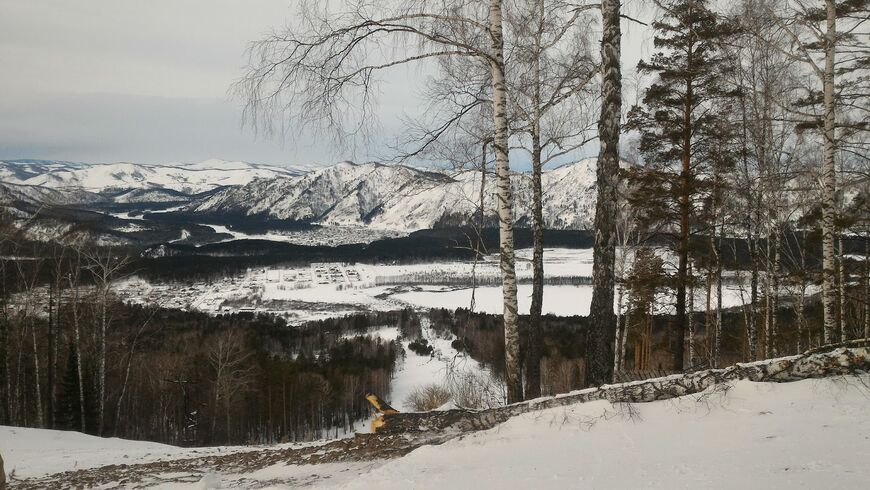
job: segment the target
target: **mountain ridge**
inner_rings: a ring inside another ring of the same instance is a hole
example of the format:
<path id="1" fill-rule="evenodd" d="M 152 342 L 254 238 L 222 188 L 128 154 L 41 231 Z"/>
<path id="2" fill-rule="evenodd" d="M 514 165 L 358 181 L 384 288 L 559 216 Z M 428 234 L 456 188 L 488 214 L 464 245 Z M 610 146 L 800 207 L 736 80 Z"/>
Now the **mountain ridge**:
<path id="1" fill-rule="evenodd" d="M 147 210 L 149 205 L 175 205 L 174 211 L 193 223 L 229 221 L 247 217 L 270 223 L 301 223 L 360 227 L 407 232 L 444 226 L 458 226 L 476 223 L 480 210 L 481 173 L 475 170 L 459 171 L 385 164 L 377 162 L 357 163 L 346 161 L 308 171 L 221 160 L 208 160 L 196 163 L 155 165 L 130 163 L 96 164 L 30 160 L 26 161 L 0 161 L 0 181 L 9 187 L 0 196 L 2 201 L 19 200 L 22 196 L 33 204 L 43 198 L 50 204 L 85 207 L 125 206 Z M 592 224 L 595 196 L 595 159 L 588 159 L 544 171 L 543 177 L 545 227 L 557 229 L 588 229 Z M 530 173 L 514 173 L 512 178 L 516 222 L 526 227 L 531 221 L 532 192 Z M 497 222 L 495 211 L 495 178 L 488 173 L 485 177 L 484 202 L 486 224 L 490 226 Z"/>
<path id="2" fill-rule="evenodd" d="M 244 215 L 275 220 L 303 221 L 328 225 L 361 226 L 408 231 L 432 228 L 448 219 L 454 224 L 469 224 L 479 212 L 480 173 L 475 171 L 450 173 L 438 170 L 370 163 L 358 164 L 344 162 L 298 176 L 254 180 L 242 186 L 229 187 L 185 206 L 184 210 L 191 213 Z M 590 159 L 544 171 L 543 177 L 545 222 L 547 228 L 580 229 L 591 227 L 595 197 L 595 161 Z M 513 190 L 516 198 L 515 217 L 518 222 L 530 222 L 532 194 L 530 174 L 516 173 L 512 176 Z M 484 204 L 487 219 L 492 221 L 495 211 L 494 178 L 487 174 L 484 195 Z"/>

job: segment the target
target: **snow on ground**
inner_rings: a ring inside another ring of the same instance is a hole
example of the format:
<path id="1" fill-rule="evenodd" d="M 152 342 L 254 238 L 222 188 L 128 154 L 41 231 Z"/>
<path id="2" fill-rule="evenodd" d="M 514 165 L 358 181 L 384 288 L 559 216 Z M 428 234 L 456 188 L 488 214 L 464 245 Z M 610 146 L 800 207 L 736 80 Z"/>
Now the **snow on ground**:
<path id="1" fill-rule="evenodd" d="M 250 451 L 326 444 L 326 440 L 307 443 L 291 443 L 268 446 L 237 446 L 186 448 L 152 442 L 98 437 L 77 432 L 4 426 L 0 425 L 0 454 L 3 458 L 6 472 L 20 479 L 42 476 L 66 471 L 91 468 L 114 464 L 131 464 Z"/>
<path id="2" fill-rule="evenodd" d="M 459 288 L 432 286 L 422 286 L 417 290 L 393 294 L 392 298 L 418 307 L 433 308 L 446 308 L 452 310 L 459 307 L 469 308 L 473 291 L 475 300 L 475 311 L 501 315 L 503 308 L 502 287 L 497 287 Z M 543 313 L 563 316 L 588 315 L 592 296 L 592 285 L 563 286 L 559 285 L 545 285 L 544 292 Z M 532 285 L 521 283 L 518 287 L 518 306 L 520 314 L 528 314 L 531 303 Z M 727 308 L 742 305 L 740 287 L 723 286 L 723 307 Z M 705 304 L 703 292 L 699 291 L 696 294 L 695 311 L 704 311 Z M 663 306 L 660 311 L 667 311 L 669 307 Z"/>
<path id="3" fill-rule="evenodd" d="M 486 368 L 470 357 L 459 353 L 453 348 L 451 344 L 455 337 L 451 335 L 446 338 L 438 336 L 430 327 L 428 318 L 421 318 L 422 336 L 434 349 L 434 356 L 422 356 L 414 352 L 408 347 L 409 341 L 403 339 L 402 344 L 406 357 L 395 373 L 391 383 L 390 404 L 399 411 L 413 411 L 412 407 L 406 403 L 407 396 L 415 390 L 433 384 L 444 385 L 451 370 L 482 376 L 491 376 Z"/>
<path id="4" fill-rule="evenodd" d="M 365 334 L 346 334 L 345 337 L 366 336 L 381 338 L 386 341 L 399 341 L 406 357 L 398 362 L 391 383 L 391 392 L 383 395 L 389 404 L 400 411 L 414 411 L 406 401 L 408 395 L 415 390 L 433 384 L 444 385 L 449 374 L 475 375 L 481 377 L 491 376 L 487 369 L 471 357 L 457 351 L 451 344 L 456 337 L 449 333 L 446 337 L 441 337 L 432 329 L 428 318 L 422 316 L 421 321 L 422 336 L 433 348 L 434 352 L 432 356 L 418 354 L 409 348 L 410 340 L 401 338 L 399 330 L 396 326 L 384 326 L 371 328 Z M 356 425 L 358 432 L 368 432 L 369 420 Z"/>
<path id="5" fill-rule="evenodd" d="M 423 446 L 398 459 L 309 465 L 276 464 L 250 473 L 208 473 L 196 483 L 165 483 L 173 475 L 157 475 L 160 488 L 296 488 L 303 485 L 317 488 L 386 489 L 502 488 L 506 489 L 619 488 L 745 488 L 749 489 L 808 488 L 866 488 L 870 475 L 870 376 L 862 375 L 783 383 L 756 383 L 744 381 L 714 387 L 703 393 L 670 400 L 628 405 L 597 401 L 520 415 L 491 430 L 466 435 L 439 445 Z M 237 451 L 243 448 L 184 449 L 149 443 L 97 438 L 74 433 L 0 427 L 0 447 L 9 471 L 19 478 L 107 464 L 120 464 Z"/>
<path id="6" fill-rule="evenodd" d="M 395 238 L 407 235 L 407 233 L 392 231 L 350 226 L 335 226 L 329 225 L 294 231 L 270 231 L 263 233 L 247 233 L 231 229 L 226 226 L 221 225 L 201 223 L 201 226 L 210 227 L 217 233 L 230 235 L 230 237 L 220 241 L 225 242 L 235 240 L 264 240 L 314 246 L 320 245 L 333 246 L 361 243 L 367 243 L 386 238 Z"/>
<path id="7" fill-rule="evenodd" d="M 343 335 L 342 338 L 353 338 L 362 336 L 366 336 L 375 339 L 380 339 L 387 342 L 391 342 L 397 340 L 400 335 L 399 328 L 394 326 L 383 326 L 379 327 L 370 328 L 365 334 L 352 333 Z"/>
<path id="8" fill-rule="evenodd" d="M 715 392 L 644 404 L 618 405 L 600 401 L 523 415 L 493 429 L 435 446 L 425 446 L 351 481 L 345 488 L 370 488 L 375 481 L 378 489 L 433 488 L 765 488 L 865 488 L 870 478 L 870 383 L 870 376 L 862 379 L 851 377 L 778 384 L 735 382 L 727 392 Z"/>
<path id="9" fill-rule="evenodd" d="M 161 457 L 178 456 L 179 448 L 157 443 L 90 436 L 77 432 L 0 426 L 0 453 L 3 457 L 6 471 L 20 478 L 37 476 L 69 470 L 95 467 L 115 463 L 151 460 Z"/>
<path id="10" fill-rule="evenodd" d="M 419 307 L 434 308 L 446 308 L 452 310 L 459 307 L 469 308 L 473 290 L 475 299 L 475 311 L 497 314 L 502 313 L 503 307 L 502 287 L 479 287 L 474 290 L 470 288 L 422 287 L 420 291 L 412 291 L 395 294 L 393 298 Z M 591 300 L 592 286 L 555 286 L 547 285 L 544 289 L 543 313 L 565 316 L 576 315 L 588 315 Z M 522 284 L 518 286 L 518 305 L 520 314 L 528 314 L 531 303 L 532 285 Z"/>

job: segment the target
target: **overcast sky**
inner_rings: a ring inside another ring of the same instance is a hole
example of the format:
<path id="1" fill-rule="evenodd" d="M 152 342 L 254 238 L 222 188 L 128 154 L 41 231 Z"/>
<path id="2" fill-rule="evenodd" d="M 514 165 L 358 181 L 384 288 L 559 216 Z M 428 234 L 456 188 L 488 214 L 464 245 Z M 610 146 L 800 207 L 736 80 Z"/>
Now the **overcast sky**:
<path id="1" fill-rule="evenodd" d="M 366 160 L 379 149 L 336 150 L 334 146 L 310 139 L 281 142 L 257 137 L 248 129 L 240 127 L 241 104 L 227 95 L 228 86 L 240 76 L 246 44 L 271 28 L 293 22 L 296 0 L 0 0 L 0 159 L 35 158 L 93 162 L 128 161 L 150 163 L 203 160 L 213 158 L 285 165 L 329 164 L 342 159 Z M 385 134 L 398 127 L 398 114 L 414 113 L 417 71 L 402 69 L 390 74 L 381 108 L 381 120 Z M 625 67 L 633 67 L 641 54 L 646 55 L 646 36 L 635 35 L 627 42 Z"/>

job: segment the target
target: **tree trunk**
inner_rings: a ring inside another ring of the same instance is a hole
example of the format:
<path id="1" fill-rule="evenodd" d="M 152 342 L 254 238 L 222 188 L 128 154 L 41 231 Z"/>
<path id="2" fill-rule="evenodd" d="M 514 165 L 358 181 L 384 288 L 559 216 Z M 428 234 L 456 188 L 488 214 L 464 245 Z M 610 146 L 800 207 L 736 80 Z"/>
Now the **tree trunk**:
<path id="1" fill-rule="evenodd" d="M 532 179 L 533 201 L 532 205 L 533 249 L 533 286 L 530 311 L 529 328 L 527 334 L 527 351 L 525 355 L 525 399 L 532 399 L 541 396 L 540 360 L 541 356 L 541 320 L 544 288 L 543 245 L 542 176 L 541 117 L 541 76 L 539 36 L 535 36 L 535 59 L 533 65 L 535 80 L 533 98 L 534 105 L 531 128 L 532 152 Z M 542 22 L 544 13 L 542 10 L 539 14 Z M 543 2 L 538 2 L 538 6 L 543 9 Z"/>
<path id="2" fill-rule="evenodd" d="M 695 339 L 694 308 L 695 290 L 693 266 L 690 258 L 688 265 L 688 273 L 687 312 L 687 329 L 688 365 L 689 369 L 693 369 L 695 362 Z"/>
<path id="3" fill-rule="evenodd" d="M 593 255 L 593 289 L 590 310 L 590 319 L 587 337 L 587 360 L 586 377 L 587 385 L 596 386 L 612 382 L 614 361 L 615 326 L 614 303 L 617 195 L 619 164 L 619 150 L 621 107 L 621 53 L 620 0 L 602 0 L 601 5 L 603 30 L 601 45 L 602 69 L 602 94 L 601 113 L 598 126 L 600 146 L 596 172 L 597 198 L 594 224 L 595 236 Z"/>
<path id="4" fill-rule="evenodd" d="M 706 347 L 709 365 L 713 366 L 713 343 L 714 339 L 713 324 L 712 298 L 713 278 L 713 270 L 708 266 L 706 273 L 705 288 L 704 292 L 705 296 L 705 314 L 704 318 L 705 330 L 705 345 Z"/>
<path id="5" fill-rule="evenodd" d="M 870 237 L 865 237 L 864 276 L 864 338 L 866 339 L 870 339 Z"/>
<path id="6" fill-rule="evenodd" d="M 847 291 L 846 287 L 847 283 L 846 278 L 844 259 L 843 240 L 841 235 L 838 239 L 838 248 L 839 250 L 837 264 L 838 262 L 838 280 L 839 290 L 838 294 L 839 302 L 838 312 L 839 328 L 840 341 L 846 341 L 848 336 L 847 319 Z"/>
<path id="7" fill-rule="evenodd" d="M 771 236 L 768 229 L 765 245 L 765 270 L 764 293 L 764 358 L 771 358 L 770 345 L 770 329 L 771 325 L 770 316 L 772 295 L 771 290 L 772 285 L 771 280 L 772 273 L 771 272 L 772 263 L 771 258 Z"/>
<path id="8" fill-rule="evenodd" d="M 77 280 L 74 286 L 72 283 L 72 276 L 70 276 L 70 285 L 73 289 L 72 317 L 73 321 L 74 337 L 76 356 L 76 365 L 78 381 L 79 400 L 80 410 L 80 429 L 82 433 L 86 432 L 86 417 L 83 370 L 82 367 L 82 357 L 80 324 L 78 311 L 79 305 L 79 291 Z"/>
<path id="9" fill-rule="evenodd" d="M 42 428 L 44 427 L 44 419 L 42 401 L 42 397 L 40 379 L 40 375 L 39 354 L 37 344 L 36 323 L 31 320 L 31 332 L 33 352 L 35 402 L 37 422 L 37 427 Z"/>
<path id="10" fill-rule="evenodd" d="M 54 421 L 55 377 L 55 340 L 56 342 L 54 323 L 55 317 L 53 308 L 54 298 L 54 284 L 50 282 L 49 285 L 48 308 L 48 376 L 47 385 L 48 395 L 47 399 L 48 427 L 53 429 L 55 425 Z"/>
<path id="11" fill-rule="evenodd" d="M 626 330 L 627 325 L 623 325 L 624 288 L 621 284 L 617 286 L 616 298 L 616 321 L 614 367 L 614 372 L 618 372 L 623 369 L 624 349 Z"/>
<path id="12" fill-rule="evenodd" d="M 488 141 L 482 142 L 481 157 L 481 165 L 480 169 L 481 175 L 481 180 L 478 199 L 479 201 L 478 216 L 476 234 L 477 234 L 471 273 L 472 279 L 472 287 L 470 305 L 470 311 L 474 312 L 476 305 L 476 298 L 477 280 L 476 271 L 478 263 L 482 255 L 484 247 L 483 236 L 483 232 L 485 227 L 486 211 L 485 201 L 486 193 L 487 149 Z"/>
<path id="13" fill-rule="evenodd" d="M 529 329 L 527 335 L 528 348 L 525 357 L 525 372 L 526 376 L 525 399 L 540 397 L 541 391 L 540 386 L 541 380 L 540 371 L 541 343 L 541 322 L 544 286 L 543 249 L 542 181 L 542 169 L 539 120 L 533 123 L 532 139 L 533 149 L 533 169 L 532 176 L 533 198 L 533 286 L 530 311 Z"/>
<path id="14" fill-rule="evenodd" d="M 749 140 L 748 130 L 749 124 L 746 105 L 746 97 L 740 97 L 742 137 L 742 157 L 745 182 L 749 195 L 750 208 L 755 208 L 749 210 L 746 216 L 747 222 L 747 238 L 749 250 L 751 270 L 750 291 L 750 302 L 748 310 L 745 314 L 746 332 L 746 346 L 749 353 L 746 360 L 755 360 L 757 352 L 757 309 L 758 261 L 756 233 L 758 228 L 753 224 L 758 222 L 756 218 L 761 200 L 757 197 L 759 193 L 757 189 L 753 189 L 753 183 L 758 181 L 750 173 L 748 158 L 749 152 L 747 144 Z M 740 90 L 745 93 L 745 87 L 742 72 L 739 79 Z"/>
<path id="15" fill-rule="evenodd" d="M 678 201 L 680 222 L 679 227 L 678 261 L 675 321 L 676 325 L 675 368 L 682 371 L 685 366 L 685 352 L 687 323 L 686 300 L 686 288 L 688 279 L 688 261 L 690 230 L 690 204 L 692 180 L 691 171 L 692 136 L 691 121 L 694 101 L 693 94 L 693 85 L 691 80 L 687 80 L 683 114 L 683 134 L 681 164 L 679 202 Z M 690 44 L 687 65 L 692 66 L 692 48 Z"/>
<path id="16" fill-rule="evenodd" d="M 722 309 L 723 311 L 722 270 L 723 266 L 721 260 L 717 254 L 716 283 L 716 310 L 714 322 L 714 339 L 713 362 L 713 367 L 718 368 L 720 363 L 722 338 Z"/>
<path id="17" fill-rule="evenodd" d="M 497 205 L 499 221 L 500 251 L 500 269 L 502 278 L 503 300 L 503 317 L 505 341 L 505 372 L 508 403 L 520 402 L 523 396 L 519 346 L 517 291 L 513 228 L 513 203 L 508 152 L 508 124 L 503 45 L 502 16 L 502 0 L 490 0 L 489 12 L 490 32 L 492 43 L 490 64 L 493 90 L 494 153 L 496 158 Z"/>
<path id="18" fill-rule="evenodd" d="M 777 210 L 777 217 L 774 244 L 774 257 L 772 267 L 772 290 L 771 313 L 771 335 L 769 340 L 771 357 L 776 357 L 780 354 L 777 345 L 778 339 L 778 318 L 780 287 L 781 241 L 782 236 L 779 218 L 779 213 Z"/>
<path id="19" fill-rule="evenodd" d="M 807 287 L 806 250 L 807 252 L 807 233 L 803 232 L 801 237 L 802 243 L 799 247 L 800 259 L 800 292 L 798 297 L 797 312 L 797 326 L 798 330 L 797 351 L 801 353 L 803 345 L 803 337 L 806 331 L 806 323 L 804 310 Z M 806 343 L 809 344 L 809 338 Z"/>
<path id="20" fill-rule="evenodd" d="M 835 83 L 834 79 L 836 31 L 836 6 L 834 0 L 826 0 L 827 22 L 824 44 L 825 48 L 825 65 L 823 77 L 824 107 L 824 155 L 822 173 L 822 270 L 822 291 L 824 340 L 826 344 L 833 342 L 836 336 L 835 299 L 835 253 L 834 248 L 835 222 L 835 196 L 836 186 L 835 163 L 836 144 L 835 137 Z"/>
<path id="21" fill-rule="evenodd" d="M 108 285 L 104 283 L 102 289 L 100 327 L 99 350 L 99 381 L 98 428 L 98 435 L 102 436 L 104 432 L 104 420 L 106 393 L 106 378 L 107 334 L 107 319 Z"/>

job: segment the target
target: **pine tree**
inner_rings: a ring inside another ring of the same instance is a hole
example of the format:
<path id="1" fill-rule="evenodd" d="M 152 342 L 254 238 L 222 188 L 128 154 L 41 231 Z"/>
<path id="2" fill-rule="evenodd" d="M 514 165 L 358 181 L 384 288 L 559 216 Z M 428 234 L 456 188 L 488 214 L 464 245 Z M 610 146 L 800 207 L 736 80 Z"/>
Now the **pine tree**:
<path id="1" fill-rule="evenodd" d="M 674 347 L 676 369 L 683 369 L 687 320 L 686 304 L 691 238 L 698 228 L 698 202 L 710 188 L 711 180 L 703 177 L 711 172 L 711 155 L 715 150 L 714 140 L 730 98 L 738 94 L 725 83 L 726 75 L 733 69 L 727 54 L 722 48 L 722 43 L 736 33 L 736 27 L 710 11 L 707 0 L 676 0 L 662 3 L 666 13 L 665 18 L 652 24 L 656 32 L 654 44 L 658 50 L 648 62 L 640 61 L 638 71 L 657 75 L 657 80 L 646 90 L 642 107 L 634 107 L 629 115 L 629 127 L 640 132 L 640 150 L 645 159 L 646 166 L 633 172 L 635 194 L 630 197 L 644 213 L 640 221 L 652 230 L 674 234 L 674 246 L 678 261 L 674 286 L 676 290 L 676 312 L 673 331 L 676 341 Z"/>

